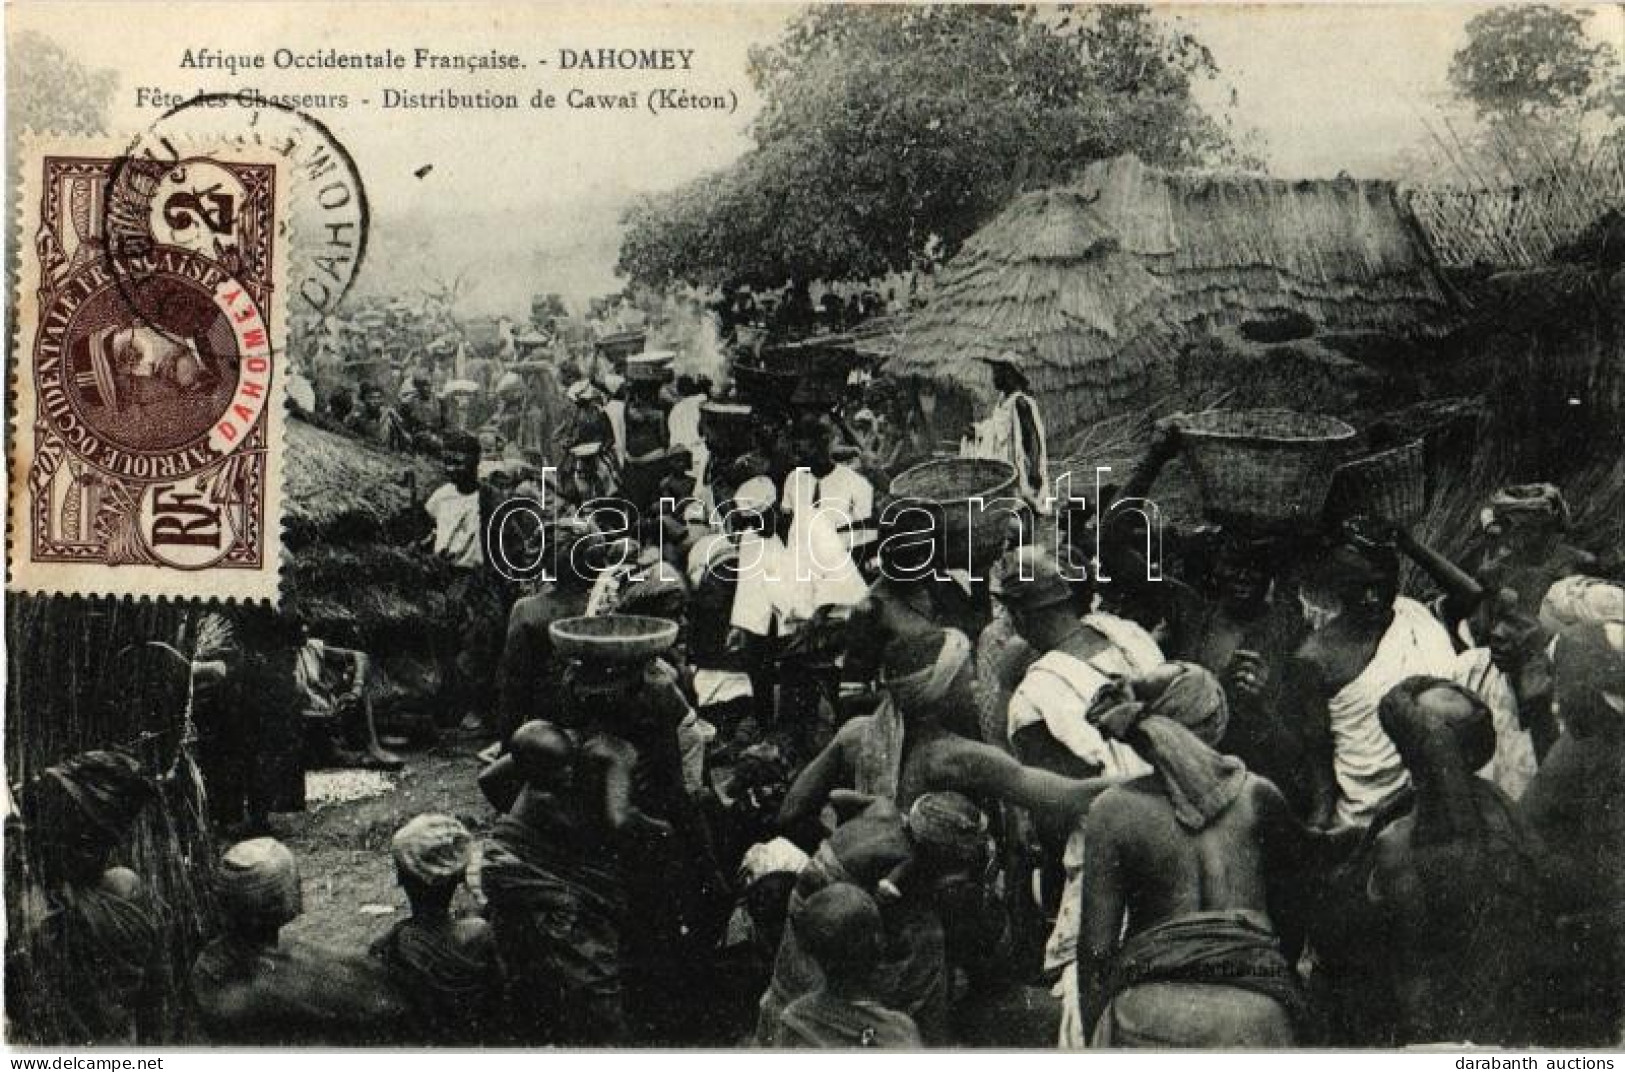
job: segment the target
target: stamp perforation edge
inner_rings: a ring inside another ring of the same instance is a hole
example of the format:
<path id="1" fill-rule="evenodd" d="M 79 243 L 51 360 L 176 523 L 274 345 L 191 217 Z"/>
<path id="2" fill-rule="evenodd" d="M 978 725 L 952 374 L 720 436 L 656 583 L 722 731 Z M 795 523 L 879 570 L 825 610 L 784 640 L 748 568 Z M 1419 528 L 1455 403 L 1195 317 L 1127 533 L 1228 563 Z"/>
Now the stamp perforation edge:
<path id="1" fill-rule="evenodd" d="M 269 270 L 270 308 L 264 320 L 273 365 L 263 412 L 265 451 L 260 565 L 252 569 L 210 568 L 187 570 L 165 565 L 38 562 L 31 559 L 29 475 L 37 452 L 33 356 L 38 334 L 40 266 L 34 240 L 40 228 L 45 156 L 119 157 L 128 153 L 136 138 L 68 135 L 22 131 L 15 142 L 17 255 L 14 284 L 7 295 L 14 326 L 7 338 L 12 361 L 6 394 L 8 488 L 6 591 L 30 595 L 170 601 L 279 603 L 282 595 L 284 459 L 289 377 L 287 277 L 294 237 L 289 205 L 290 188 L 296 180 L 288 160 L 265 148 L 224 139 L 182 138 L 175 145 L 187 155 L 204 155 L 229 162 L 263 165 L 273 168 L 272 220 L 275 250 Z"/>

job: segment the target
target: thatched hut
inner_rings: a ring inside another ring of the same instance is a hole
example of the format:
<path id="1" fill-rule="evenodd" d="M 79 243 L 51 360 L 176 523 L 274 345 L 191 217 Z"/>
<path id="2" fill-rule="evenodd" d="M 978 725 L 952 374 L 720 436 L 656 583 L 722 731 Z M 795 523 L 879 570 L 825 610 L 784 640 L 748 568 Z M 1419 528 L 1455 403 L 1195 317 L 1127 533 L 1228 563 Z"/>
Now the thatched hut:
<path id="1" fill-rule="evenodd" d="M 1024 194 L 971 238 L 943 270 L 928 305 L 910 319 L 889 370 L 898 377 L 917 379 L 938 394 L 936 426 L 951 436 L 993 388 L 982 359 L 1013 348 L 1027 356 L 1053 433 L 1061 434 L 1126 410 L 1239 385 L 1263 395 L 1258 403 L 1286 403 L 1360 369 L 1370 355 L 1439 338 L 1456 318 L 1457 307 L 1410 212 L 1389 183 L 1351 180 L 1289 182 L 1255 175 L 1165 171 L 1126 157 L 1094 163 L 1071 185 Z M 1226 354 L 1285 346 L 1294 360 L 1271 359 L 1270 384 L 1259 383 L 1253 361 L 1226 367 Z"/>
<path id="2" fill-rule="evenodd" d="M 287 430 L 283 592 L 285 609 L 296 614 L 316 637 L 370 651 L 387 675 L 381 717 L 400 707 L 422 715 L 439 688 L 437 648 L 456 642 L 450 631 L 457 616 L 445 597 L 448 578 L 442 565 L 417 544 L 430 526 L 420 503 L 445 476 L 435 459 L 383 451 L 299 420 L 289 420 Z"/>

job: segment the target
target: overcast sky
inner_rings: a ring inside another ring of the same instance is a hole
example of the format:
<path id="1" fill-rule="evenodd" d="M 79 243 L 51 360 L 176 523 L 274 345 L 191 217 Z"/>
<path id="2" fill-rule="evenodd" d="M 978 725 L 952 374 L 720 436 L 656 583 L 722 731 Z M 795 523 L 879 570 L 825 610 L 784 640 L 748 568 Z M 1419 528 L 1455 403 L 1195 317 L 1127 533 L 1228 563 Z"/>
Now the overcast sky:
<path id="1" fill-rule="evenodd" d="M 357 158 L 375 208 L 374 237 L 382 259 L 403 260 L 409 247 L 472 271 L 480 309 L 522 311 L 530 292 L 552 288 L 577 300 L 618 287 L 613 275 L 619 210 L 638 193 L 667 189 L 735 158 L 749 145 L 745 130 L 756 106 L 745 72 L 748 47 L 771 41 L 798 9 L 788 5 L 602 5 L 188 3 L 11 5 L 9 30 L 41 29 L 90 66 L 114 68 L 121 76 L 111 121 L 118 132 L 149 124 L 158 112 L 135 106 L 142 85 L 173 91 L 346 92 L 353 108 L 319 113 Z M 1422 120 L 1445 96 L 1445 71 L 1475 6 L 1403 4 L 1365 6 L 1260 4 L 1167 7 L 1211 49 L 1225 76 L 1213 99 L 1237 91 L 1237 121 L 1256 130 L 1265 159 L 1283 177 L 1392 175 L 1398 156 L 1425 138 Z M 238 74 L 180 69 L 184 48 L 270 54 L 283 45 L 302 53 L 332 46 L 350 50 L 515 51 L 529 66 L 525 71 L 481 76 L 413 70 L 380 72 L 262 70 Z M 648 91 L 665 85 L 738 93 L 739 111 L 678 114 L 569 110 L 561 99 L 570 87 Z M 540 86 L 560 96 L 556 110 L 503 112 L 381 110 L 384 87 L 413 91 L 502 89 L 527 99 Z M 684 75 L 560 71 L 557 50 L 600 46 L 693 49 L 693 70 Z M 1625 44 L 1625 14 L 1619 5 L 1598 4 L 1592 32 Z M 427 221 L 416 241 L 407 242 L 406 220 Z M 433 170 L 420 180 L 413 171 L 432 162 Z"/>

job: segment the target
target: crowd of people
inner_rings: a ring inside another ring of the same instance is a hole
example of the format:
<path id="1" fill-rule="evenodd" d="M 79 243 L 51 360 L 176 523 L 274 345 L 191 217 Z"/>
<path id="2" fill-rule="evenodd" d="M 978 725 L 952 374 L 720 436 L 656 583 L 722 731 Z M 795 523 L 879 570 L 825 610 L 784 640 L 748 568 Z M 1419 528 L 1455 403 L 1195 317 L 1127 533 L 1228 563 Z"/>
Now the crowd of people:
<path id="1" fill-rule="evenodd" d="M 1341 518 L 1309 533 L 1201 524 L 1170 535 L 1162 579 L 1149 579 L 1143 514 L 1115 506 L 1144 496 L 1180 446 L 1177 421 L 1160 426 L 1141 467 L 1100 504 L 1049 500 L 1042 423 L 1015 354 L 995 360 L 1002 400 L 966 448 L 1011 462 L 1021 498 L 987 561 L 961 561 L 938 538 L 907 539 L 865 426 L 830 408 L 726 394 L 672 373 L 669 352 L 627 359 L 618 414 L 589 375 L 559 389 L 570 405 L 553 498 L 572 509 L 513 535 L 488 522 L 505 496 L 537 492 L 535 473 L 494 487 L 489 446 L 463 428 L 433 427 L 448 479 L 425 500 L 432 552 L 459 565 L 469 626 L 454 675 L 466 731 L 492 743 L 475 777 L 490 813 L 477 824 L 434 813 L 404 820 L 389 846 L 411 913 L 364 952 L 307 948 L 282 937 L 301 910 L 299 862 L 275 838 L 249 836 L 226 851 L 214 876 L 222 927 L 189 971 L 196 1038 L 219 1044 L 935 1046 L 1035 1042 L 966 1028 L 974 1010 L 1040 986 L 1056 994 L 1055 1046 L 1600 1045 L 1625 1039 L 1625 597 L 1616 566 L 1569 544 L 1564 495 L 1550 484 L 1507 487 L 1485 503 L 1475 552 L 1454 563 L 1383 518 Z M 100 752 L 53 769 L 39 784 L 79 857 L 53 888 L 93 925 L 117 934 L 118 964 L 84 999 L 105 1002 L 105 1037 L 132 1030 L 144 953 L 140 876 L 110 864 L 143 785 L 118 756 Z M 616 618 L 631 644 L 582 645 L 571 625 L 585 616 Z M 1437 597 L 1429 604 L 1400 593 L 1407 558 Z M 365 720 L 349 719 L 349 750 L 374 748 Z M 546 565 L 518 579 L 492 568 L 497 558 Z"/>

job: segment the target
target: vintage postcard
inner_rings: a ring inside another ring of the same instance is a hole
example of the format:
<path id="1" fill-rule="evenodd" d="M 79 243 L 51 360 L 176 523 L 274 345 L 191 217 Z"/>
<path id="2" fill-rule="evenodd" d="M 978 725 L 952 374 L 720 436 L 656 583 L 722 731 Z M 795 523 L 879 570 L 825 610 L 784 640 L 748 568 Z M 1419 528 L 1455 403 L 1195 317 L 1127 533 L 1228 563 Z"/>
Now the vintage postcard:
<path id="1" fill-rule="evenodd" d="M 340 1050 L 359 1063 L 540 1050 L 994 1050 L 1164 1051 L 1181 1065 L 1225 1051 L 1399 1050 L 1458 1069 L 1610 1069 L 1625 1033 L 1625 7 L 1616 3 L 1007 3 L 13 0 L 6 7 L 6 144 L 5 1043 L 56 1060 L 78 1046 L 229 1066 L 241 1048 Z"/>

